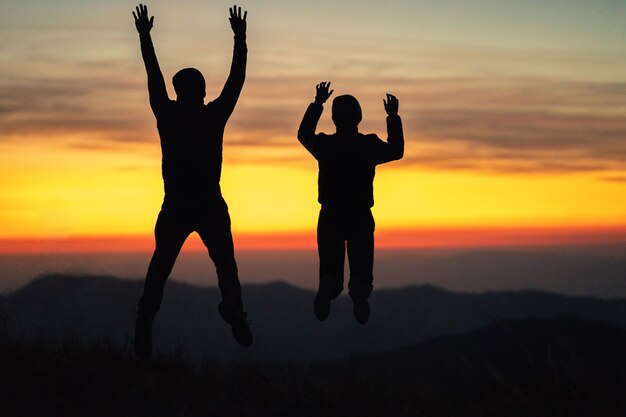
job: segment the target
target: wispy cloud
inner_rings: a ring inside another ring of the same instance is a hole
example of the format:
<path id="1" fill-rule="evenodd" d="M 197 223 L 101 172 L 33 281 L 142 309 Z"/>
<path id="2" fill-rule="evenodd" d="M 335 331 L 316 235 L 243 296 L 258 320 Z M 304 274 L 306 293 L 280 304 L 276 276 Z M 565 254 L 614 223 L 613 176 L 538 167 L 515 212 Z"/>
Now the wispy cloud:
<path id="1" fill-rule="evenodd" d="M 608 176 L 600 177 L 601 180 L 611 182 L 626 183 L 626 175 L 620 176 L 622 175 L 615 175 L 613 176 Z"/>
<path id="2" fill-rule="evenodd" d="M 440 78 L 440 79 L 388 80 L 400 98 L 407 139 L 407 151 L 404 164 L 441 169 L 482 169 L 511 172 L 567 172 L 626 168 L 626 84 L 517 79 Z M 66 79 L 35 79 L 27 83 L 1 86 L 0 123 L 3 127 L 0 140 L 39 134 L 62 137 L 72 134 L 82 134 L 86 141 L 82 145 L 72 141 L 71 147 L 87 150 L 107 146 L 115 148 L 115 142 L 153 142 L 157 136 L 154 122 L 147 106 L 143 81 Z M 301 79 L 256 79 L 252 76 L 226 134 L 229 146 L 285 148 L 291 162 L 298 159 L 288 151 L 298 147 L 295 135 L 300 118 L 311 96 L 311 87 Z M 364 122 L 364 131 L 373 127 L 384 138 L 383 116 L 375 92 L 370 91 L 366 82 L 356 79 L 354 83 L 367 114 L 381 114 L 378 123 Z M 266 92 L 274 85 L 280 85 L 269 97 Z M 256 157 L 256 163 L 276 163 Z M 309 157 L 303 151 L 302 159 Z"/>
<path id="3" fill-rule="evenodd" d="M 516 172 L 552 172 L 626 169 L 626 83 L 568 82 L 545 79 L 477 79 L 439 80 L 425 85 L 424 89 L 413 97 L 413 106 L 407 118 L 408 130 L 414 132 L 419 146 L 408 157 L 406 162 L 420 165 L 440 167 L 446 169 L 481 169 Z"/>
<path id="4" fill-rule="evenodd" d="M 329 38 L 322 35 L 301 45 L 302 38 L 286 39 L 281 43 L 251 43 L 250 65 L 247 83 L 226 132 L 227 146 L 237 147 L 236 163 L 297 163 L 309 158 L 294 138 L 304 108 L 313 97 L 315 83 L 332 76 L 337 94 L 351 92 L 360 99 L 366 116 L 361 128 L 386 137 L 381 99 L 387 90 L 400 97 L 407 144 L 404 167 L 527 173 L 626 170 L 626 82 L 621 78 L 608 76 L 622 59 L 608 53 L 586 54 L 579 52 L 521 50 L 420 43 L 342 39 L 328 46 Z M 51 55 L 40 49 L 21 52 L 12 45 L 3 49 L 14 61 L 12 68 L 0 70 L 0 141 L 13 141 L 38 136 L 84 152 L 125 149 L 128 143 L 153 143 L 158 135 L 148 106 L 145 79 L 140 58 L 129 59 L 129 53 L 138 54 L 135 37 L 127 39 L 117 33 L 100 38 L 92 34 L 89 40 L 103 50 L 96 54 L 73 48 L 69 57 Z M 219 92 L 229 51 L 221 61 L 209 56 L 198 57 L 200 68 L 222 69 L 207 75 L 210 96 Z M 588 65 L 602 65 L 607 81 L 582 81 L 568 73 L 570 68 L 584 68 L 579 74 L 589 74 Z M 162 44 L 162 56 L 178 58 L 172 43 Z M 327 111 L 318 127 L 326 131 L 332 130 Z M 168 84 L 172 68 L 164 58 L 164 71 Z M 58 38 L 45 41 L 46 48 L 58 48 Z"/>

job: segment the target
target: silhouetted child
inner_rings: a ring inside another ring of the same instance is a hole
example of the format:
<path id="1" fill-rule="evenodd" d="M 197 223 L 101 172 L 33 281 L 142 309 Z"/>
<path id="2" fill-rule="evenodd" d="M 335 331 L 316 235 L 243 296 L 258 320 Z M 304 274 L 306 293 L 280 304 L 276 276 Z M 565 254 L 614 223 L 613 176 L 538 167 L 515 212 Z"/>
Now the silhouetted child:
<path id="1" fill-rule="evenodd" d="M 398 99 L 389 93 L 383 101 L 387 117 L 388 141 L 384 142 L 374 134 L 361 134 L 357 129 L 362 117 L 361 108 L 356 98 L 350 95 L 339 96 L 334 99 L 332 107 L 332 119 L 336 127 L 335 134 L 314 133 L 323 109 L 323 104 L 335 90 L 329 92 L 330 82 L 323 82 L 317 85 L 315 101 L 309 105 L 298 130 L 298 140 L 317 159 L 319 166 L 318 189 L 318 200 L 321 206 L 317 229 L 318 252 L 320 261 L 320 275 L 319 288 L 314 301 L 314 313 L 321 322 L 326 319 L 330 311 L 330 302 L 342 293 L 345 251 L 347 251 L 350 269 L 349 294 L 353 302 L 353 313 L 359 323 L 364 324 L 368 321 L 370 313 L 368 298 L 372 291 L 375 223 L 371 211 L 373 204 L 373 183 L 376 165 L 403 158 L 404 144 L 401 120 L 398 114 Z"/>
<path id="2" fill-rule="evenodd" d="M 150 35 L 154 17 L 149 19 L 146 5 L 139 5 L 133 15 L 140 38 L 141 50 L 147 73 L 150 106 L 156 118 L 162 152 L 162 174 L 164 182 L 165 196 L 155 227 L 156 247 L 147 272 L 143 295 L 139 302 L 135 328 L 134 351 L 140 359 L 150 359 L 152 351 L 152 323 L 162 301 L 164 286 L 182 246 L 189 234 L 195 231 L 199 234 L 215 265 L 222 299 L 218 309 L 225 321 L 231 325 L 233 335 L 241 345 L 251 346 L 252 336 L 241 299 L 241 290 L 235 258 L 228 209 L 221 193 L 220 184 L 223 136 L 225 125 L 235 107 L 244 83 L 247 57 L 246 34 L 246 12 L 242 17 L 240 8 L 230 8 L 230 22 L 234 35 L 234 51 L 230 74 L 219 97 L 205 105 L 205 79 L 196 68 L 187 68 L 180 71 L 172 78 L 177 97 L 175 101 L 169 99 Z"/>

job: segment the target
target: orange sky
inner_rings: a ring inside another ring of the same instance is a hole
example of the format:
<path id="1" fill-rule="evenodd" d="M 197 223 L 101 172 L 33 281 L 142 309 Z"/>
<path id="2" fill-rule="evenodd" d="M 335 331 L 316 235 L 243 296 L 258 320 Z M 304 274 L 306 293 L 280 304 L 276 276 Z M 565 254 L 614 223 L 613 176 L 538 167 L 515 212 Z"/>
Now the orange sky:
<path id="1" fill-rule="evenodd" d="M 540 227 L 445 228 L 415 229 L 403 230 L 393 229 L 378 231 L 376 237 L 376 248 L 383 249 L 424 248 L 509 248 L 567 246 L 614 245 L 626 244 L 626 227 L 571 227 Z M 154 244 L 152 237 L 142 235 L 136 236 L 95 236 L 55 238 L 18 238 L 0 239 L 0 254 L 49 253 L 149 252 L 153 250 Z M 234 237 L 236 248 L 240 250 L 314 250 L 316 247 L 314 231 L 304 232 L 253 233 L 237 233 Z M 187 252 L 204 252 L 205 248 L 197 235 L 193 234 L 186 242 L 183 250 Z"/>
<path id="2" fill-rule="evenodd" d="M 611 241 L 619 234 L 625 239 L 623 215 L 626 211 L 626 195 L 622 181 L 598 180 L 595 173 L 539 174 L 501 173 L 497 175 L 482 172 L 430 170 L 392 165 L 378 169 L 375 187 L 376 204 L 374 208 L 380 244 L 390 246 L 392 231 L 402 230 L 400 241 L 407 246 L 440 246 L 447 238 L 450 246 L 483 245 L 491 238 L 493 244 L 511 244 L 517 235 L 519 244 L 540 244 L 545 241 L 554 242 L 554 235 L 565 233 L 564 241 L 597 241 L 600 235 Z M 45 239 L 104 236 L 149 236 L 160 205 L 162 185 L 159 174 L 159 154 L 150 150 L 154 144 L 128 146 L 128 152 L 98 150 L 97 156 L 88 151 L 45 152 L 23 157 L 18 146 L 12 155 L 9 149 L 1 154 L 6 160 L 0 169 L 3 194 L 0 203 L 0 219 L 3 239 Z M 265 239 L 269 246 L 308 246 L 298 236 L 307 236 L 314 231 L 319 206 L 316 202 L 316 167 L 313 161 L 304 160 L 298 165 L 273 166 L 265 164 L 231 163 L 226 157 L 222 185 L 230 207 L 234 233 L 244 247 L 258 248 Z M 117 168 L 130 163 L 145 166 L 131 169 Z M 10 245 L 4 244 L 2 251 L 10 251 Z M 502 232 L 508 237 L 500 240 Z"/>
<path id="3" fill-rule="evenodd" d="M 235 238 L 241 248 L 310 247 L 319 207 L 316 201 L 316 164 L 295 139 L 296 128 L 319 80 L 333 80 L 335 94 L 353 93 L 361 102 L 365 116 L 360 130 L 385 136 L 382 96 L 388 91 L 398 95 L 407 144 L 404 161 L 377 168 L 374 211 L 380 247 L 537 245 L 626 241 L 626 53 L 613 34 L 621 29 L 621 7 L 603 22 L 586 12 L 587 3 L 577 2 L 566 10 L 545 10 L 546 22 L 537 22 L 530 10 L 518 10 L 514 24 L 503 24 L 510 15 L 496 6 L 483 8 L 493 16 L 458 13 L 453 2 L 400 2 L 404 7 L 429 18 L 420 26 L 404 18 L 408 11 L 380 9 L 378 4 L 356 12 L 348 26 L 333 18 L 295 23 L 290 14 L 308 14 L 311 6 L 272 2 L 266 5 L 250 3 L 248 80 L 225 134 L 222 189 L 230 208 Z M 148 107 L 145 78 L 129 9 L 97 2 L 89 6 L 102 11 L 81 15 L 80 25 L 64 1 L 52 13 L 44 1 L 28 10 L 15 2 L 0 31 L 7 42 L 0 46 L 0 57 L 8 63 L 0 68 L 0 253 L 65 250 L 150 250 L 150 234 L 162 199 L 159 144 L 154 121 Z M 196 65 L 206 74 L 208 98 L 220 90 L 228 69 L 232 41 L 222 4 L 198 4 L 188 29 L 180 30 L 181 12 L 169 3 L 156 1 L 151 11 L 157 15 L 153 38 L 168 86 L 171 75 L 182 66 Z M 452 19 L 469 19 L 465 30 L 440 31 L 439 7 Z M 366 29 L 376 16 L 386 16 L 376 37 Z M 327 109 L 318 128 L 333 131 Z M 580 23 L 588 19 L 573 35 L 565 20 Z M 340 9 L 354 3 L 336 2 Z"/>

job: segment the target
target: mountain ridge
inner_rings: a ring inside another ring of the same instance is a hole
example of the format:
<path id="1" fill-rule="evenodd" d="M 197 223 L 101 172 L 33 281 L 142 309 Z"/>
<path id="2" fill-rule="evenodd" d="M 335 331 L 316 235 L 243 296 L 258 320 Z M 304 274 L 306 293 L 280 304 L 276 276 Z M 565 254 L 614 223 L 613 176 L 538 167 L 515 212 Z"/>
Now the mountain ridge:
<path id="1" fill-rule="evenodd" d="M 321 361 L 409 346 L 435 337 L 470 331 L 503 319 L 519 317 L 553 317 L 564 314 L 576 315 L 589 320 L 602 320 L 626 328 L 626 299 L 605 300 L 589 297 L 574 297 L 533 290 L 477 293 L 457 293 L 429 285 L 420 285 L 397 289 L 376 289 L 372 297 L 372 318 L 366 326 L 358 325 L 353 318 L 349 298 L 341 297 L 334 302 L 329 318 L 323 323 L 316 321 L 312 312 L 313 292 L 278 281 L 267 284 L 243 285 L 244 304 L 251 318 L 255 342 L 251 349 L 243 350 L 233 341 L 228 327 L 217 314 L 219 292 L 216 287 L 202 288 L 175 282 L 167 283 L 162 309 L 155 320 L 154 338 L 157 352 L 181 351 L 195 359 L 210 358 L 229 360 L 243 356 L 258 360 L 281 361 Z M 119 347 L 128 347 L 131 342 L 136 303 L 141 294 L 142 283 L 108 276 L 85 277 L 81 276 L 49 275 L 35 281 L 19 290 L 0 298 L 3 332 L 10 339 L 54 344 L 70 340 L 87 344 L 109 343 Z"/>

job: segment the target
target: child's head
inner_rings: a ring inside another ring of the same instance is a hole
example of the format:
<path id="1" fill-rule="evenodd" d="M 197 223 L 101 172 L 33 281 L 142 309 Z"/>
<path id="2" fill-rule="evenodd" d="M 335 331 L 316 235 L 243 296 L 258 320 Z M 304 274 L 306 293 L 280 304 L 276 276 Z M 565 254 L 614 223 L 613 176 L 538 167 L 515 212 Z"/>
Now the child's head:
<path id="1" fill-rule="evenodd" d="M 351 95 L 342 95 L 337 97 L 333 100 L 332 109 L 332 119 L 335 125 L 338 129 L 349 128 L 356 128 L 362 119 L 362 113 L 360 105 L 356 98 Z"/>
<path id="2" fill-rule="evenodd" d="M 205 90 L 206 86 L 204 78 L 201 72 L 194 68 L 186 68 L 177 72 L 174 76 L 172 81 L 176 92 L 178 101 L 192 102 L 203 101 L 206 94 Z"/>

